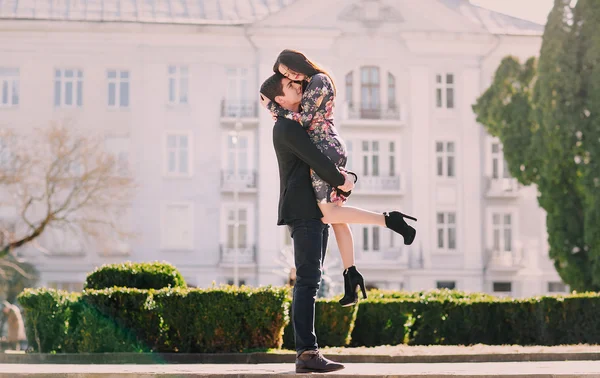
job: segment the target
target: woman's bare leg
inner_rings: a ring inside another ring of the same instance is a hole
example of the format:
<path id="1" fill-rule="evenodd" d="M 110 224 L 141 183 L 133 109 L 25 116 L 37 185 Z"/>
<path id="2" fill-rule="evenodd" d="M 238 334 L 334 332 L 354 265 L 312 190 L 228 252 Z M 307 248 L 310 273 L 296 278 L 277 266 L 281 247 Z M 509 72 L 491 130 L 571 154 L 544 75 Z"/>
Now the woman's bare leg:
<path id="1" fill-rule="evenodd" d="M 322 223 L 335 224 L 341 223 L 350 224 L 361 224 L 376 225 L 385 227 L 386 226 L 384 213 L 373 212 L 354 207 L 339 206 L 333 203 L 322 203 L 318 205 L 323 214 Z"/>
<path id="2" fill-rule="evenodd" d="M 344 270 L 354 265 L 355 265 L 354 246 L 353 235 L 349 225 L 345 223 L 337 223 L 332 225 L 335 235 L 344 267 Z"/>

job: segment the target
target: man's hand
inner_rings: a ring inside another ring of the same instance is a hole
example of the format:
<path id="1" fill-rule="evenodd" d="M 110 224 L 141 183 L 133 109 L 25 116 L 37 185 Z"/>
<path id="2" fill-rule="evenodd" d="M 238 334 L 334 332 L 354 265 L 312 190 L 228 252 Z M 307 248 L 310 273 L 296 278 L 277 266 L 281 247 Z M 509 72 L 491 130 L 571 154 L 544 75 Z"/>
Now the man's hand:
<path id="1" fill-rule="evenodd" d="M 341 172 L 345 179 L 345 181 L 343 185 L 342 186 L 338 186 L 338 190 L 339 189 L 345 192 L 348 192 L 354 189 L 355 183 L 354 185 L 354 180 L 350 179 L 348 174 L 345 172 L 343 171 Z"/>

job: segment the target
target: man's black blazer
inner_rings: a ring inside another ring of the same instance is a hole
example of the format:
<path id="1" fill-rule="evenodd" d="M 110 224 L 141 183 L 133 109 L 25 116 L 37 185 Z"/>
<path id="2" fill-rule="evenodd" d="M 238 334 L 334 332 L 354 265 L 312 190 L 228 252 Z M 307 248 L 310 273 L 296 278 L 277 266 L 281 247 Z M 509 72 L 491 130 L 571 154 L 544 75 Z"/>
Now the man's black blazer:
<path id="1" fill-rule="evenodd" d="M 331 160 L 319 151 L 309 138 L 308 134 L 299 123 L 279 116 L 273 128 L 273 142 L 278 162 L 280 182 L 280 192 L 278 210 L 278 225 L 288 224 L 292 221 L 298 219 L 319 219 L 324 217 L 317 204 L 310 176 L 311 167 L 321 178 L 334 187 L 342 186 L 346 180 Z"/>

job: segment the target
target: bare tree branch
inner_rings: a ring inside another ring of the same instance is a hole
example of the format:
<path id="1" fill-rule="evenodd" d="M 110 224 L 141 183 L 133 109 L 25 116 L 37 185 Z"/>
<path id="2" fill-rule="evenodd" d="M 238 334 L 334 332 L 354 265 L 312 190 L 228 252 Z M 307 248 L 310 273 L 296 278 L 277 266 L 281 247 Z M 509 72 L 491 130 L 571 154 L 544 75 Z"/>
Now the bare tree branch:
<path id="1" fill-rule="evenodd" d="M 6 208 L 15 208 L 17 226 L 13 232 L 2 230 L 0 241 L 0 261 L 12 251 L 28 244 L 37 245 L 44 251 L 37 239 L 50 228 L 76 235 L 80 238 L 92 237 L 104 243 L 119 243 L 111 238 L 126 239 L 134 234 L 129 230 L 124 230 L 123 225 L 116 221 L 115 214 L 130 203 L 135 186 L 132 177 L 116 175 L 116 158 L 105 151 L 103 137 L 78 134 L 73 127 L 53 124 L 49 128 L 26 135 L 0 129 L 0 199 L 14 199 L 6 204 Z M 10 143 L 3 142 L 10 139 Z"/>

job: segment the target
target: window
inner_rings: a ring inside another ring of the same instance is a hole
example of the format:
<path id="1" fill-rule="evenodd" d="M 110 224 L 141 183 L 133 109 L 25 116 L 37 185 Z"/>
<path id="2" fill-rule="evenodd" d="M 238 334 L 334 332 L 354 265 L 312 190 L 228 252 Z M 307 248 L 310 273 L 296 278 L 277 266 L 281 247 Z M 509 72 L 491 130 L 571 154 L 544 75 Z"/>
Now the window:
<path id="1" fill-rule="evenodd" d="M 351 140 L 347 140 L 346 143 L 346 150 L 347 156 L 346 169 L 349 170 L 353 170 L 353 160 L 352 155 L 353 147 L 353 143 Z"/>
<path id="2" fill-rule="evenodd" d="M 79 234 L 74 230 L 70 228 L 67 228 L 59 224 L 50 226 L 45 229 L 42 240 L 43 246 L 50 251 L 50 254 L 58 256 L 81 256 L 85 254 L 85 250 L 83 244 L 83 240 Z"/>
<path id="3" fill-rule="evenodd" d="M 510 282 L 493 282 L 493 292 L 504 293 L 508 293 L 512 292 L 512 283 Z"/>
<path id="4" fill-rule="evenodd" d="M 238 212 L 238 233 L 237 248 L 244 249 L 248 247 L 248 210 L 244 208 L 240 208 L 237 212 Z M 236 222 L 235 215 L 236 211 L 232 208 L 227 210 L 226 228 L 227 236 L 227 242 L 226 244 L 227 248 L 232 249 L 236 247 L 234 242 L 235 234 L 235 226 Z"/>
<path id="5" fill-rule="evenodd" d="M 187 104 L 188 102 L 189 76 L 188 71 L 188 66 L 180 66 L 170 65 L 168 68 L 168 102 L 171 104 Z"/>
<path id="6" fill-rule="evenodd" d="M 130 101 L 130 83 L 130 76 L 129 71 L 113 70 L 107 70 L 108 94 L 108 106 L 112 108 L 128 108 Z"/>
<path id="7" fill-rule="evenodd" d="M 436 284 L 437 289 L 447 289 L 454 290 L 456 287 L 456 282 L 454 281 L 437 281 Z"/>
<path id="8" fill-rule="evenodd" d="M 444 74 L 436 74 L 436 107 L 450 109 L 454 108 L 454 75 L 451 73 Z"/>
<path id="9" fill-rule="evenodd" d="M 371 251 L 376 252 L 381 250 L 380 245 L 380 233 L 381 231 L 379 226 L 372 226 L 368 227 L 363 227 L 363 251 Z"/>
<path id="10" fill-rule="evenodd" d="M 292 247 L 293 245 L 293 241 L 291 237 L 291 234 L 288 227 L 284 227 L 284 238 L 283 243 L 285 247 Z"/>
<path id="11" fill-rule="evenodd" d="M 513 252 L 513 242 L 512 219 L 512 214 L 508 213 L 492 213 L 492 245 L 493 251 L 502 252 Z"/>
<path id="12" fill-rule="evenodd" d="M 362 141 L 363 176 L 379 176 L 379 141 Z"/>
<path id="13" fill-rule="evenodd" d="M 239 281 L 239 286 L 243 286 L 246 285 L 246 281 L 242 279 L 237 280 Z M 232 279 L 228 279 L 227 284 L 231 286 L 234 285 L 234 280 Z"/>
<path id="14" fill-rule="evenodd" d="M 437 242 L 438 249 L 445 250 L 456 250 L 456 212 L 437 212 L 437 236 L 438 244 Z"/>
<path id="15" fill-rule="evenodd" d="M 173 203 L 164 205 L 162 217 L 162 232 L 161 245 L 163 249 L 185 250 L 189 250 L 193 249 L 193 205 L 190 203 Z"/>
<path id="16" fill-rule="evenodd" d="M 396 100 L 396 83 L 395 76 L 390 73 L 388 73 L 388 109 L 396 109 L 397 105 Z"/>
<path id="17" fill-rule="evenodd" d="M 166 173 L 170 176 L 192 176 L 191 161 L 191 133 L 179 133 L 171 132 L 166 134 Z"/>
<path id="18" fill-rule="evenodd" d="M 54 103 L 55 107 L 82 107 L 83 89 L 83 74 L 81 70 L 67 69 L 55 69 L 54 96 Z"/>
<path id="19" fill-rule="evenodd" d="M 227 140 L 227 172 L 231 174 L 236 174 L 235 169 L 235 157 L 236 147 L 235 143 L 237 143 L 237 150 L 238 156 L 237 167 L 239 175 L 245 175 L 249 173 L 249 161 L 250 157 L 249 148 L 249 135 L 238 135 L 236 136 L 228 135 Z"/>
<path id="20" fill-rule="evenodd" d="M 502 148 L 500 143 L 494 142 L 491 146 L 491 152 L 492 174 L 492 179 L 506 178 L 510 178 L 510 174 L 508 170 L 508 166 L 504 158 Z"/>
<path id="21" fill-rule="evenodd" d="M 395 159 L 395 142 L 389 142 L 389 176 L 392 177 L 396 176 Z"/>
<path id="22" fill-rule="evenodd" d="M 19 92 L 20 88 L 19 81 L 19 68 L 10 68 L 0 67 L 0 107 L 6 107 L 17 106 L 19 103 Z"/>
<path id="23" fill-rule="evenodd" d="M 353 71 L 350 71 L 345 77 L 345 93 L 346 97 L 345 99 L 348 104 L 348 106 L 352 108 L 353 106 Z"/>
<path id="24" fill-rule="evenodd" d="M 5 137 L 0 137 L 0 169 L 10 170 L 12 167 L 11 166 L 14 161 L 14 153 L 11 151 L 9 139 Z"/>
<path id="25" fill-rule="evenodd" d="M 232 117 L 245 117 L 254 116 L 254 110 L 253 103 L 250 99 L 249 88 L 249 69 L 240 67 L 236 68 L 226 68 L 227 86 L 227 90 L 223 116 Z"/>
<path id="26" fill-rule="evenodd" d="M 125 176 L 130 173 L 129 166 L 129 150 L 130 140 L 128 136 L 111 136 L 105 138 L 105 147 L 108 153 L 114 157 L 115 161 L 115 174 L 121 176 Z"/>
<path id="27" fill-rule="evenodd" d="M 548 289 L 547 291 L 551 293 L 563 293 L 568 292 L 567 287 L 564 283 L 560 282 L 548 282 Z"/>
<path id="28" fill-rule="evenodd" d="M 380 117 L 380 87 L 379 68 L 377 67 L 368 66 L 368 67 L 361 67 L 361 118 L 376 119 Z"/>
<path id="29" fill-rule="evenodd" d="M 438 177 L 446 177 L 450 178 L 455 177 L 455 142 L 436 142 L 437 174 Z"/>

